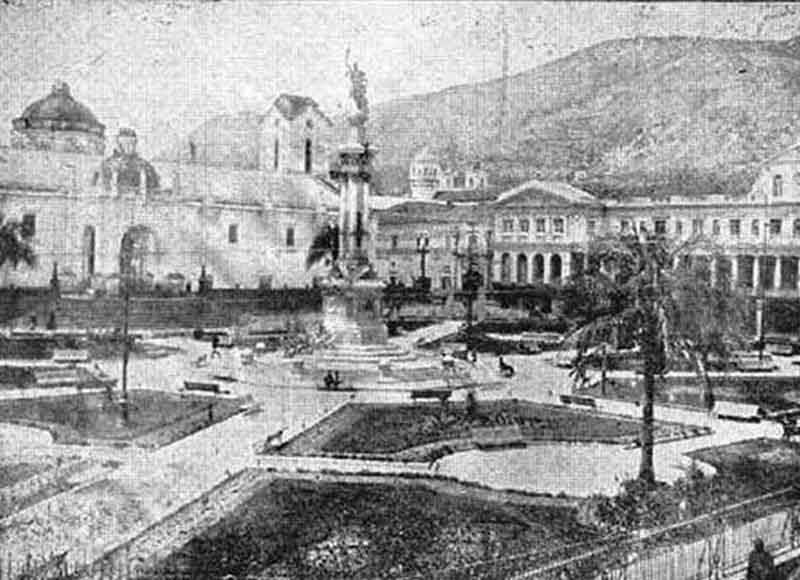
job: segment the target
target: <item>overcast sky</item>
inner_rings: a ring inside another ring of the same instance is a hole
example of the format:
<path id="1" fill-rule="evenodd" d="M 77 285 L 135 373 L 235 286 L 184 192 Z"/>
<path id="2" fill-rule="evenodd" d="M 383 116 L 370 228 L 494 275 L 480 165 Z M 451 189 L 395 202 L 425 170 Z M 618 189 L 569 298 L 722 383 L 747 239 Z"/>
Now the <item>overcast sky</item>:
<path id="1" fill-rule="evenodd" d="M 663 4 L 430 2 L 266 2 L 166 0 L 162 2 L 0 0 L 0 143 L 7 143 L 11 118 L 18 116 L 27 104 L 46 95 L 56 79 L 68 82 L 76 98 L 91 108 L 112 136 L 120 125 L 136 128 L 144 154 L 153 155 L 214 113 L 266 109 L 276 92 L 294 92 L 314 97 L 328 113 L 334 114 L 346 98 L 349 86 L 345 74 L 345 55 L 347 48 L 368 76 L 370 101 L 375 102 L 501 76 L 501 17 L 507 19 L 510 42 L 510 72 L 520 72 L 603 40 L 622 37 L 669 35 L 696 35 L 753 39 L 783 39 L 800 34 L 800 9 L 780 4 Z"/>

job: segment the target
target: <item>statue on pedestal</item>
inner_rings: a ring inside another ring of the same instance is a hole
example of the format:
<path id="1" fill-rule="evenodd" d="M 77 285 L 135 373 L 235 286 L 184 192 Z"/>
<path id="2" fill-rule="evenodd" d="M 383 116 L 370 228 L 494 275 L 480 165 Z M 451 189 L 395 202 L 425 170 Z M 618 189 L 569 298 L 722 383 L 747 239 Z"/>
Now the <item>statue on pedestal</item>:
<path id="1" fill-rule="evenodd" d="M 346 63 L 347 75 L 351 83 L 350 98 L 357 109 L 348 116 L 348 121 L 357 133 L 357 144 L 365 144 L 366 138 L 365 130 L 367 121 L 369 116 L 369 105 L 367 97 L 367 84 L 366 73 L 358 67 L 358 63 L 349 64 L 349 48 L 346 54 Z"/>

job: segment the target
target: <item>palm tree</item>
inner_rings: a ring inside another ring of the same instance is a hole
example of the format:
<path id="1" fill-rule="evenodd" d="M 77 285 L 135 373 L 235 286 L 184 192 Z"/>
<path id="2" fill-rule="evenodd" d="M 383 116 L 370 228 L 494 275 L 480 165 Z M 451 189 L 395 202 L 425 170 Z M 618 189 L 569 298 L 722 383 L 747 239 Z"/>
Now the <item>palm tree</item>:
<path id="1" fill-rule="evenodd" d="M 32 245 L 33 232 L 27 224 L 14 220 L 5 219 L 4 215 L 0 214 L 0 267 L 9 264 L 15 269 L 21 262 L 30 266 L 35 265 L 35 256 Z"/>
<path id="2" fill-rule="evenodd" d="M 610 335 L 624 334 L 632 338 L 640 349 L 643 380 L 642 409 L 640 432 L 641 455 L 639 479 L 648 484 L 656 483 L 653 463 L 655 379 L 667 371 L 676 354 L 690 358 L 702 372 L 710 400 L 710 382 L 707 375 L 707 360 L 712 351 L 726 355 L 726 340 L 735 336 L 740 328 L 732 322 L 740 317 L 734 314 L 737 303 L 722 284 L 718 289 L 712 286 L 710 276 L 700 275 L 677 258 L 699 245 L 694 241 L 675 246 L 662 236 L 649 235 L 644 231 L 641 236 L 631 234 L 600 239 L 593 247 L 589 256 L 590 267 L 574 288 L 585 296 L 583 313 L 588 322 L 577 335 L 578 351 L 575 373 L 584 378 L 587 361 L 586 350 L 599 343 L 606 343 Z"/>
<path id="3" fill-rule="evenodd" d="M 308 251 L 306 261 L 306 268 L 309 269 L 318 263 L 329 260 L 335 263 L 338 258 L 339 250 L 339 229 L 337 225 L 330 224 L 316 234 Z"/>

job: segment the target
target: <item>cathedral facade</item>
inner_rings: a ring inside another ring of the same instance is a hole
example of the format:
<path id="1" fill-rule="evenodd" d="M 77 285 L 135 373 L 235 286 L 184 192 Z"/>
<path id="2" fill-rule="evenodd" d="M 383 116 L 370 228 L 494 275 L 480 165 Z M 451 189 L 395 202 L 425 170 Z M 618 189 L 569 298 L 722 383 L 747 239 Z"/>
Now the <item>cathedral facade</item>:
<path id="1" fill-rule="evenodd" d="M 325 170 L 324 156 L 314 154 L 319 149 L 317 124 L 329 123 L 310 99 L 299 101 L 279 97 L 264 118 L 264 130 L 259 138 L 258 167 L 211 166 L 187 150 L 187 158 L 152 163 L 138 155 L 136 131 L 121 128 L 108 155 L 104 125 L 60 83 L 44 98 L 31 104 L 12 124 L 10 147 L 0 150 L 0 210 L 5 218 L 20 220 L 32 234 L 36 265 L 0 269 L 2 285 L 47 286 L 55 272 L 63 290 L 115 292 L 122 276 L 131 276 L 141 287 L 170 286 L 196 289 L 202 273 L 217 287 L 303 286 L 311 283 L 313 273 L 305 271 L 305 254 L 316 232 L 333 218 L 339 203 L 336 187 L 319 174 Z"/>

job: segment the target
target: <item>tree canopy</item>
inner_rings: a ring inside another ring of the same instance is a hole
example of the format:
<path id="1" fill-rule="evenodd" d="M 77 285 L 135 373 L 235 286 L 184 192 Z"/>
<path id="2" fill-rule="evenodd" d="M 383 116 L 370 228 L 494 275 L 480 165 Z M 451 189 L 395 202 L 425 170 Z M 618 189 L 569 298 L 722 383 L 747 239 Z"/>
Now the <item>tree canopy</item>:
<path id="1" fill-rule="evenodd" d="M 584 379 L 589 347 L 610 342 L 620 336 L 629 337 L 641 353 L 641 372 L 643 376 L 640 479 L 648 483 L 655 483 L 653 461 L 653 409 L 655 394 L 655 377 L 664 374 L 680 359 L 690 360 L 704 380 L 707 404 L 713 404 L 707 372 L 708 357 L 713 353 L 725 358 L 732 346 L 743 338 L 746 299 L 731 288 L 728 279 L 715 280 L 706 265 L 715 248 L 699 240 L 676 244 L 661 236 L 642 232 L 600 239 L 591 249 L 587 271 L 575 281 L 571 292 L 579 297 L 580 313 L 585 322 L 576 337 L 579 354 L 576 364 L 576 375 Z"/>

